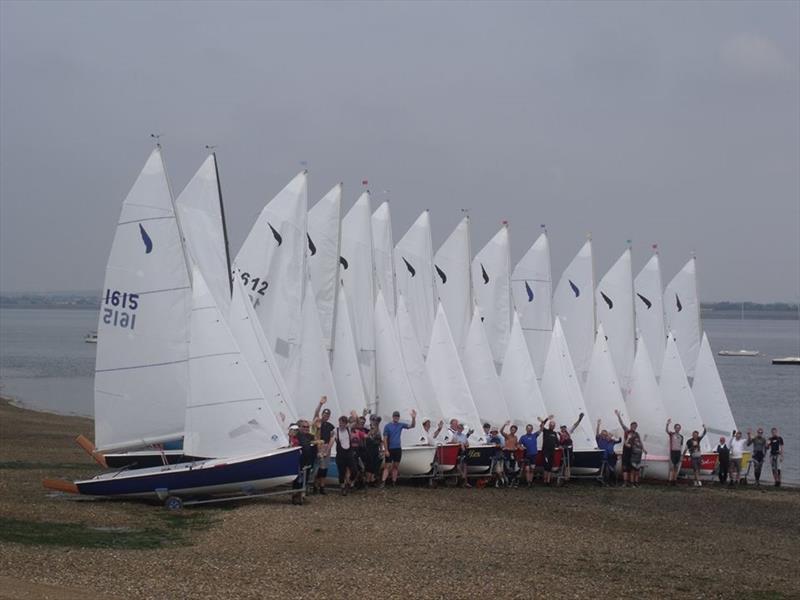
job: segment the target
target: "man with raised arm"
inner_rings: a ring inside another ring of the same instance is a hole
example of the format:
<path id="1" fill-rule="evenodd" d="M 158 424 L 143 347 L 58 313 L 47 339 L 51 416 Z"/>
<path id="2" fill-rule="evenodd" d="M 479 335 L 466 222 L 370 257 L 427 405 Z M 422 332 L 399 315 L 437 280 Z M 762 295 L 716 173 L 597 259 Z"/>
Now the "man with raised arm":
<path id="1" fill-rule="evenodd" d="M 320 441 L 318 453 L 318 458 L 316 462 L 316 468 L 313 478 L 315 491 L 323 495 L 325 494 L 325 479 L 327 475 L 334 439 L 333 433 L 335 428 L 330 421 L 331 412 L 329 408 L 322 409 L 323 405 L 327 402 L 327 396 L 323 395 L 320 400 L 314 413 L 312 421 L 317 429 Z"/>
<path id="2" fill-rule="evenodd" d="M 606 429 L 601 429 L 601 419 L 598 419 L 596 429 L 596 442 L 599 449 L 603 450 L 604 468 L 603 479 L 605 484 L 610 484 L 615 477 L 616 471 L 617 458 L 615 453 L 614 446 L 622 441 L 622 438 L 614 439 Z"/>
<path id="3" fill-rule="evenodd" d="M 559 436 L 555 429 L 556 424 L 551 414 L 545 421 L 549 421 L 547 427 L 543 427 L 541 432 L 542 438 L 542 447 L 544 474 L 543 480 L 546 485 L 550 485 L 555 461 L 555 455 L 559 442 Z"/>
<path id="4" fill-rule="evenodd" d="M 392 415 L 392 421 L 384 426 L 384 434 L 385 446 L 388 452 L 382 479 L 381 487 L 384 487 L 390 472 L 392 485 L 396 485 L 399 469 L 399 465 L 402 458 L 402 433 L 403 429 L 413 429 L 416 424 L 416 410 L 410 410 L 411 420 L 410 425 L 400 421 L 400 415 L 399 411 L 394 411 Z"/>
<path id="5" fill-rule="evenodd" d="M 680 470 L 684 444 L 684 436 L 680 433 L 681 429 L 681 425 L 676 423 L 672 432 L 670 429 L 671 419 L 667 419 L 665 430 L 669 438 L 669 469 L 668 484 L 674 486 L 676 482 Z"/>
<path id="6" fill-rule="evenodd" d="M 623 485 L 627 487 L 630 484 L 634 483 L 634 468 L 632 462 L 632 454 L 634 447 L 633 438 L 638 436 L 637 430 L 638 426 L 638 422 L 632 421 L 628 427 L 623 421 L 619 410 L 615 409 L 615 414 L 624 433 L 623 440 L 622 461 L 623 481 Z"/>
<path id="7" fill-rule="evenodd" d="M 519 440 L 519 446 L 524 449 L 523 472 L 528 488 L 533 485 L 534 472 L 538 450 L 538 438 L 542 431 L 545 423 L 551 416 L 544 419 L 537 417 L 540 424 L 538 430 L 534 433 L 532 424 L 526 424 L 526 432 Z"/>

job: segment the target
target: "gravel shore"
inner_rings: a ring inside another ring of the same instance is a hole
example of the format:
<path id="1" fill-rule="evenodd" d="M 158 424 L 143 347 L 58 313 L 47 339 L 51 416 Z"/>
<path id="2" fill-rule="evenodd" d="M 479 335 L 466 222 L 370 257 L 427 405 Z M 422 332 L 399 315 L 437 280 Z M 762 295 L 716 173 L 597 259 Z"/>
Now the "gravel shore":
<path id="1" fill-rule="evenodd" d="M 22 410 L 2 401 L 0 415 L 0 598 L 176 598 L 180 597 L 251 598 L 279 597 L 312 598 L 376 595 L 384 597 L 453 597 L 530 598 L 547 593 L 577 598 L 611 595 L 626 597 L 798 597 L 800 586 L 800 494 L 797 490 L 689 488 L 648 485 L 638 489 L 600 488 L 585 482 L 564 487 L 510 490 L 401 487 L 384 491 L 356 492 L 344 499 L 335 493 L 310 497 L 305 506 L 294 506 L 286 499 L 247 502 L 224 507 L 186 509 L 177 517 L 152 504 L 116 501 L 77 501 L 42 489 L 42 477 L 78 478 L 96 472 L 93 462 L 71 441 L 77 433 L 91 434 L 91 420 Z"/>

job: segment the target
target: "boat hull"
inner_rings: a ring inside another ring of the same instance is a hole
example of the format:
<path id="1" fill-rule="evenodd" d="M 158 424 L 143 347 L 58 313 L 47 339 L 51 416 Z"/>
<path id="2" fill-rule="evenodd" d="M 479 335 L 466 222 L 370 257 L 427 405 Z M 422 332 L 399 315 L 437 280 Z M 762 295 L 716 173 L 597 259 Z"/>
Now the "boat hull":
<path id="1" fill-rule="evenodd" d="M 713 474 L 717 466 L 718 456 L 716 453 L 702 453 L 700 476 L 709 476 Z M 692 472 L 692 462 L 690 456 L 683 456 L 681 464 L 681 471 L 684 476 L 691 476 Z"/>
<path id="2" fill-rule="evenodd" d="M 477 445 L 467 447 L 466 464 L 467 462 L 467 473 L 470 475 L 482 475 L 490 473 L 492 458 L 496 451 L 496 447 L 492 445 Z"/>
<path id="3" fill-rule="evenodd" d="M 437 450 L 435 446 L 413 446 L 402 448 L 402 458 L 398 470 L 398 476 L 401 478 L 410 478 L 424 476 L 428 475 L 432 473 L 432 467 Z"/>
<path id="4" fill-rule="evenodd" d="M 211 459 L 121 472 L 105 473 L 89 480 L 79 481 L 75 483 L 80 494 L 99 496 L 153 498 L 162 499 L 168 495 L 185 496 L 256 492 L 290 483 L 298 476 L 300 469 L 300 447 L 282 449 L 246 457 L 227 459 Z"/>
<path id="5" fill-rule="evenodd" d="M 604 458 L 604 451 L 596 449 L 594 450 L 574 450 L 572 462 L 570 466 L 571 475 L 596 475 L 600 473 L 603 466 Z"/>
<path id="6" fill-rule="evenodd" d="M 445 444 L 436 447 L 436 460 L 438 464 L 438 469 L 440 473 L 445 474 L 455 470 L 458 462 L 458 457 L 460 448 L 460 444 Z"/>

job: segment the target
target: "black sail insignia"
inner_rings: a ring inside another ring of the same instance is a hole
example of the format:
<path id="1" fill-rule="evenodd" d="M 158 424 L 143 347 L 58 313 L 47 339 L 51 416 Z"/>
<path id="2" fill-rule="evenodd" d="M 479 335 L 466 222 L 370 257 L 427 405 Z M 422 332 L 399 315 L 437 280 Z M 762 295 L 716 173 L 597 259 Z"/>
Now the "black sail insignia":
<path id="1" fill-rule="evenodd" d="M 342 256 L 340 256 L 339 259 L 339 261 L 342 267 L 346 270 L 348 269 L 349 265 L 348 261 Z"/>
<path id="2" fill-rule="evenodd" d="M 307 232 L 307 238 L 309 251 L 312 257 L 315 255 L 317 250 L 316 247 L 309 234 Z"/>
<path id="3" fill-rule="evenodd" d="M 445 284 L 447 280 L 447 277 L 445 273 L 438 265 L 434 265 L 437 273 L 441 279 L 443 285 L 444 284 Z"/>
<path id="4" fill-rule="evenodd" d="M 600 291 L 601 296 L 608 306 L 609 309 L 613 309 L 613 302 L 604 292 Z"/>
<path id="5" fill-rule="evenodd" d="M 489 277 L 485 269 L 484 264 L 480 263 L 483 281 L 484 281 L 484 285 L 489 283 Z"/>
<path id="6" fill-rule="evenodd" d="M 652 308 L 652 302 L 647 298 L 641 294 L 637 293 L 636 295 L 640 298 L 645 305 L 648 310 Z"/>
<path id="7" fill-rule="evenodd" d="M 267 223 L 279 247 L 282 243 L 282 237 L 278 231 L 268 222 L 269 223 Z"/>
<path id="8" fill-rule="evenodd" d="M 580 296 L 580 290 L 576 284 L 571 280 L 568 280 L 570 286 L 576 298 Z"/>
<path id="9" fill-rule="evenodd" d="M 679 297 L 677 293 L 675 295 L 676 301 L 676 305 L 678 313 L 679 312 L 681 312 L 683 307 Z"/>
<path id="10" fill-rule="evenodd" d="M 525 287 L 528 299 L 528 302 L 532 302 L 534 298 L 534 293 L 528 282 L 526 280 L 525 285 Z"/>
<path id="11" fill-rule="evenodd" d="M 145 247 L 145 253 L 150 254 L 153 248 L 153 243 L 150 237 L 140 222 L 139 227 L 139 231 Z"/>
<path id="12" fill-rule="evenodd" d="M 416 271 L 413 266 L 409 263 L 405 257 L 401 257 L 405 264 L 412 278 L 416 275 Z"/>

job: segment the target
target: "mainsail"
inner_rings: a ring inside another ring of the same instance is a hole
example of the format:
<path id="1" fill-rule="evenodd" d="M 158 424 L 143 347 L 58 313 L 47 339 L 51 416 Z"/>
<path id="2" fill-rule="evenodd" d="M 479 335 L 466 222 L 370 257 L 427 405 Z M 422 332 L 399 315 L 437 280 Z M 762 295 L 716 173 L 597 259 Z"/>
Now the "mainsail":
<path id="1" fill-rule="evenodd" d="M 286 382 L 291 394 L 296 414 L 301 418 L 311 419 L 322 396 L 327 396 L 326 408 L 330 409 L 334 419 L 344 414 L 340 405 L 320 322 L 320 317 L 314 300 L 313 283 L 308 282 L 303 303 L 303 317 L 301 341 L 290 357 L 286 372 Z"/>
<path id="2" fill-rule="evenodd" d="M 503 389 L 503 395 L 513 422 L 523 431 L 528 423 L 532 425 L 538 430 L 538 418 L 545 418 L 548 414 L 544 404 L 544 400 L 537 379 L 537 375 L 529 353 L 524 331 L 518 314 L 515 310 L 507 349 L 504 359 L 500 379 Z"/>
<path id="3" fill-rule="evenodd" d="M 655 375 L 646 338 L 640 338 L 637 349 L 632 370 L 630 386 L 625 402 L 628 409 L 628 414 L 623 413 L 623 418 L 628 425 L 631 421 L 636 421 L 638 425 L 638 430 L 649 455 L 668 456 L 668 440 L 665 430 L 666 421 L 668 417 L 661 398 L 661 393 Z M 602 427 L 607 428 L 613 424 L 603 423 Z"/>
<path id="4" fill-rule="evenodd" d="M 242 356 L 263 393 L 265 400 L 283 427 L 287 430 L 290 423 L 296 421 L 298 415 L 295 409 L 293 399 L 277 365 L 276 360 L 243 284 L 240 280 L 235 280 L 228 318 L 228 325 Z"/>
<path id="5" fill-rule="evenodd" d="M 556 316 L 541 384 L 541 389 L 546 406 L 558 424 L 571 427 L 581 412 L 585 414 L 579 426 L 572 435 L 575 450 L 595 449 L 594 433 L 588 421 L 580 384 L 573 365 L 564 331 L 561 325 L 560 318 Z"/>
<path id="6" fill-rule="evenodd" d="M 130 448 L 180 438 L 183 433 L 188 381 L 188 328 L 191 305 L 191 289 L 186 259 L 160 149 L 152 153 L 123 203 L 106 269 L 98 326 L 98 340 L 94 389 L 95 443 L 100 451 Z"/>
<path id="7" fill-rule="evenodd" d="M 340 256 L 340 217 L 342 190 L 342 184 L 337 184 L 312 208 L 308 212 L 308 226 L 307 237 L 308 247 L 307 262 L 313 287 L 325 347 L 329 350 L 332 348 L 332 334 L 339 278 Z M 305 296 L 310 292 L 306 289 Z"/>
<path id="8" fill-rule="evenodd" d="M 615 410 L 625 413 L 625 406 L 617 372 L 611 351 L 605 335 L 604 327 L 601 323 L 598 329 L 589 372 L 583 392 L 590 425 L 594 426 L 599 418 L 603 427 L 617 437 L 623 433 L 616 417 Z"/>
<path id="9" fill-rule="evenodd" d="M 193 274 L 193 302 L 191 316 L 191 338 L 189 362 L 189 390 L 185 421 L 184 451 L 187 455 L 210 458 L 224 458 L 257 453 L 288 445 L 288 440 L 264 397 L 264 393 L 241 354 L 221 312 L 200 271 L 195 267 Z M 273 380 L 269 394 L 279 393 L 279 385 Z"/>
<path id="10" fill-rule="evenodd" d="M 359 366 L 359 358 L 354 334 L 349 301 L 344 284 L 339 289 L 337 304 L 337 313 L 335 325 L 335 335 L 332 368 L 334 383 L 343 413 L 347 414 L 353 410 L 361 414 L 366 407 L 373 408 L 372 404 L 367 399 L 364 384 Z"/>
<path id="11" fill-rule="evenodd" d="M 499 428 L 511 418 L 503 396 L 503 389 L 494 366 L 494 362 L 481 315 L 480 309 L 476 305 L 466 341 L 462 359 L 462 364 L 472 396 L 480 418 Z"/>
<path id="12" fill-rule="evenodd" d="M 481 427 L 481 422 L 454 343 L 443 307 L 440 302 L 435 319 L 426 364 L 435 392 L 445 420 L 456 419 L 468 430 L 472 429 L 474 433 L 470 436 L 470 442 L 485 444 L 486 440 Z"/>
<path id="13" fill-rule="evenodd" d="M 597 285 L 595 301 L 598 329 L 602 325 L 607 339 L 607 343 L 622 389 L 627 389 L 635 353 L 635 311 L 633 301 L 633 286 L 630 248 L 627 248 L 620 257 L 603 277 Z"/>
<path id="14" fill-rule="evenodd" d="M 594 342 L 595 332 L 594 284 L 592 250 L 591 239 L 587 241 L 563 273 L 554 293 L 553 302 L 554 314 L 558 316 L 562 323 L 563 329 L 575 369 L 579 377 L 579 384 L 583 385 L 588 374 Z"/>
<path id="15" fill-rule="evenodd" d="M 538 376 L 542 374 L 552 331 L 552 279 L 549 241 L 545 231 L 538 238 L 514 268 L 511 277 L 511 282 L 513 298 L 535 370 Z"/>
<path id="16" fill-rule="evenodd" d="M 427 344 L 430 339 L 435 312 L 433 252 L 429 211 L 424 210 L 397 244 L 394 251 L 395 271 L 398 292 L 403 294 L 419 340 L 423 341 L 423 353 L 427 354 Z"/>
<path id="17" fill-rule="evenodd" d="M 706 333 L 704 331 L 702 339 L 693 382 L 692 389 L 701 418 L 705 422 L 709 436 L 730 436 L 732 431 L 737 429 L 731 410 L 715 361 Z M 711 438 L 709 442 L 713 445 L 715 439 Z"/>
<path id="18" fill-rule="evenodd" d="M 694 429 L 702 433 L 702 419 L 684 369 L 675 337 L 670 332 L 668 336 L 664 359 L 661 372 L 660 385 L 662 401 L 668 418 L 672 419 L 673 424 L 677 423 L 681 424 L 684 436 L 689 436 Z M 708 450 L 711 446 L 710 439 L 707 435 L 703 440 L 703 448 Z"/>
<path id="19" fill-rule="evenodd" d="M 505 223 L 498 232 L 472 260 L 472 274 L 474 285 L 476 302 L 483 314 L 486 332 L 495 362 L 498 368 L 502 361 L 508 341 L 511 323 L 511 271 L 508 227 Z"/>
<path id="20" fill-rule="evenodd" d="M 389 203 L 385 201 L 375 210 L 371 217 L 373 246 L 375 265 L 375 272 L 377 288 L 383 292 L 385 302 L 390 315 L 395 315 L 395 300 L 396 296 L 393 251 L 393 242 L 391 218 Z"/>
<path id="21" fill-rule="evenodd" d="M 671 331 L 674 336 L 680 356 L 688 377 L 694 377 L 695 367 L 699 351 L 701 335 L 700 312 L 696 275 L 696 261 L 693 256 L 676 275 L 667 286 L 664 293 L 664 303 L 667 328 Z"/>
<path id="22" fill-rule="evenodd" d="M 374 311 L 375 293 L 373 247 L 372 238 L 370 196 L 368 192 L 364 192 L 343 218 L 341 226 L 341 281 L 347 291 L 347 296 L 350 306 L 359 364 L 367 394 L 368 406 L 373 406 L 375 397 L 375 364 Z M 337 380 L 337 386 L 343 406 L 347 408 L 345 391 L 339 388 Z M 342 308 L 337 306 L 337 317 Z M 340 333 L 334 332 L 337 338 Z"/>
<path id="23" fill-rule="evenodd" d="M 465 216 L 435 254 L 434 261 L 436 292 L 447 314 L 453 338 L 459 353 L 463 351 L 463 347 L 471 321 L 473 305 L 470 265 L 471 255 L 469 229 L 469 217 Z"/>
<path id="24" fill-rule="evenodd" d="M 307 173 L 303 172 L 298 175 L 264 207 L 236 257 L 233 270 L 245 286 L 280 367 L 283 372 L 293 345 L 299 343 L 307 242 L 306 222 L 307 212 Z"/>
<path id="25" fill-rule="evenodd" d="M 639 330 L 640 338 L 645 340 L 648 346 L 655 376 L 659 378 L 666 342 L 666 331 L 664 317 L 663 292 L 659 256 L 656 251 L 634 280 L 635 296 L 634 300 L 635 308 L 636 325 Z"/>

